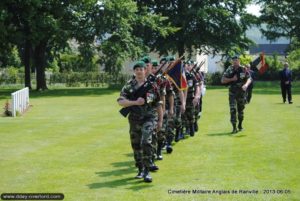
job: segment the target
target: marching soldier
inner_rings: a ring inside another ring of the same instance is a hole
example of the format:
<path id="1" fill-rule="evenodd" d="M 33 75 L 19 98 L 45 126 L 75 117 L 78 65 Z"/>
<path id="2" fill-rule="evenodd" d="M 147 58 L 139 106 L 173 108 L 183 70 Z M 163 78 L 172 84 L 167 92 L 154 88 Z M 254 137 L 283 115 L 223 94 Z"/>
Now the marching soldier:
<path id="1" fill-rule="evenodd" d="M 185 112 L 183 116 L 183 120 L 186 128 L 186 133 L 190 135 L 190 136 L 194 136 L 195 132 L 195 107 L 198 103 L 199 105 L 200 95 L 200 88 L 199 83 L 196 79 L 194 75 L 192 74 L 191 69 L 193 67 L 193 62 L 189 61 L 185 64 L 185 70 L 188 87 L 186 101 L 186 108 Z"/>
<path id="2" fill-rule="evenodd" d="M 157 151 L 158 131 L 155 128 L 154 131 L 152 134 L 152 161 L 151 165 L 149 169 L 151 171 L 155 171 L 159 170 L 159 167 L 155 164 L 154 160 L 155 162 Z M 154 74 L 156 71 L 153 70 L 153 68 L 152 59 L 148 56 L 146 56 L 141 59 L 145 64 L 146 66 L 146 77 L 150 75 L 150 74 Z M 157 92 L 159 93 L 161 103 L 163 104 L 163 97 L 161 93 L 160 94 L 160 89 L 161 87 L 158 82 L 159 78 L 157 77 L 156 76 L 154 83 L 157 88 Z M 158 120 L 158 115 L 156 112 L 156 123 Z"/>
<path id="3" fill-rule="evenodd" d="M 172 153 L 173 149 L 172 147 L 172 143 L 174 139 L 174 127 L 175 129 L 174 120 L 174 92 L 173 87 L 170 81 L 164 76 L 163 76 L 166 82 L 166 88 L 165 105 L 163 105 L 164 114 L 162 130 L 165 132 L 165 139 L 166 149 L 167 153 Z M 160 65 L 161 65 L 165 62 L 168 62 L 166 57 L 162 57 L 160 61 Z M 162 158 L 158 155 L 161 154 L 161 150 L 158 149 L 159 152 L 157 157 Z M 163 143 L 161 146 L 162 149 L 163 145 Z"/>
<path id="4" fill-rule="evenodd" d="M 233 65 L 229 66 L 227 70 L 224 73 L 222 77 L 221 82 L 223 84 L 229 84 L 229 96 L 230 116 L 231 116 L 230 120 L 232 124 L 233 130 L 232 129 L 232 134 L 234 134 L 238 132 L 236 125 L 237 123 L 237 112 L 238 114 L 238 128 L 240 131 L 243 129 L 242 124 L 244 117 L 245 99 L 246 91 L 248 87 L 251 82 L 251 77 L 244 68 L 240 65 L 240 61 L 238 56 L 234 56 L 232 59 L 233 61 Z"/>
<path id="5" fill-rule="evenodd" d="M 147 81 L 146 78 L 145 64 L 143 61 L 139 61 L 133 66 L 135 77 L 128 81 L 122 89 L 120 95 L 117 101 L 122 107 L 126 107 L 135 106 L 137 109 L 131 111 L 128 118 L 129 122 L 130 130 L 130 137 L 132 149 L 133 149 L 135 164 L 138 169 L 138 173 L 136 178 L 143 178 L 145 182 L 152 182 L 152 178 L 149 172 L 150 168 L 152 164 L 152 137 L 155 127 L 160 130 L 162 123 L 162 108 L 158 91 L 154 83 L 150 90 L 146 93 L 145 97 L 137 97 L 134 100 L 130 99 L 136 90 L 140 87 Z M 156 120 L 158 112 L 158 122 Z"/>
<path id="6" fill-rule="evenodd" d="M 186 104 L 184 92 L 178 89 L 172 84 L 174 92 L 174 113 L 173 122 L 171 121 L 169 126 L 172 128 L 169 129 L 175 130 L 175 142 L 177 142 L 183 137 L 182 130 L 182 114 L 184 113 Z M 168 56 L 167 59 L 168 62 L 171 63 L 175 61 L 175 57 L 173 56 Z M 168 145 L 167 147 L 167 152 L 168 150 Z M 172 127 L 170 126 L 173 126 L 173 129 Z"/>
<path id="7" fill-rule="evenodd" d="M 196 71 L 195 70 L 194 75 L 199 84 L 199 95 L 200 97 L 198 101 L 195 106 L 195 118 L 194 127 L 196 133 L 198 130 L 198 122 L 201 117 L 202 113 L 202 101 L 205 91 L 204 74 L 204 72 Z M 197 95 L 196 96 L 197 98 Z"/>

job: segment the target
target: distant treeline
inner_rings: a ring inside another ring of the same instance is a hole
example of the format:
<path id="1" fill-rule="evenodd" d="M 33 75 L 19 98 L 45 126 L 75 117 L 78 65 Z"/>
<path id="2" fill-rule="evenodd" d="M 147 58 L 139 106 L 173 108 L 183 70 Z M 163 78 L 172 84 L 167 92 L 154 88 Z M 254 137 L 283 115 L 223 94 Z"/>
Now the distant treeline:
<path id="1" fill-rule="evenodd" d="M 133 75 L 124 74 L 120 74 L 112 75 L 108 73 L 102 72 L 72 72 L 62 73 L 56 72 L 54 73 L 50 72 L 46 74 L 46 78 L 47 84 L 52 85 L 61 85 L 67 87 L 97 87 L 116 86 L 116 87 L 124 85 L 131 77 Z M 0 85 L 24 84 L 24 74 L 19 72 L 15 69 L 7 69 L 6 71 L 0 72 Z M 257 72 L 254 79 L 260 81 L 274 81 L 279 80 L 279 75 L 278 71 L 274 71 L 270 68 L 267 72 L 260 76 Z M 208 85 L 221 85 L 221 79 L 222 73 L 218 72 L 214 73 L 209 73 L 205 75 L 205 83 Z M 293 80 L 296 81 L 300 80 L 300 70 L 293 70 Z M 31 74 L 32 79 L 37 75 Z M 35 84 L 33 79 L 33 84 Z"/>

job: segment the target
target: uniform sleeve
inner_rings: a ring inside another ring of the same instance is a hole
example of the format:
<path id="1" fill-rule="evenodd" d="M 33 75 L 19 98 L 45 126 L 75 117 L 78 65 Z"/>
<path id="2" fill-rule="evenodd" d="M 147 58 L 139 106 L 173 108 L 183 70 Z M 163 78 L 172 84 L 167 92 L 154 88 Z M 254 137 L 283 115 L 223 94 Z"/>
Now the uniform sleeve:
<path id="1" fill-rule="evenodd" d="M 131 88 L 127 85 L 125 85 L 122 89 L 120 93 L 120 97 L 125 97 L 123 98 L 129 99 L 130 95 L 130 91 L 129 88 Z"/>
<path id="2" fill-rule="evenodd" d="M 230 78 L 230 76 L 231 72 L 230 67 L 228 67 L 223 74 L 224 77 L 229 78 Z"/>

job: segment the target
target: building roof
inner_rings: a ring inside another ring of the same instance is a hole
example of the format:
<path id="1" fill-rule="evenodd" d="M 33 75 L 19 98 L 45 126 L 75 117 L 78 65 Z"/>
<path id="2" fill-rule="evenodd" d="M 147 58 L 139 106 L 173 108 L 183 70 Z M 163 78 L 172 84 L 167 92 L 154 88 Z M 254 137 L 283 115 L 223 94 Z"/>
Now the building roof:
<path id="1" fill-rule="evenodd" d="M 259 45 L 250 47 L 250 51 L 249 49 L 250 54 L 258 54 L 262 52 L 264 52 L 265 55 L 272 55 L 276 53 L 280 55 L 286 55 L 286 52 L 288 48 L 289 44 L 257 44 Z"/>

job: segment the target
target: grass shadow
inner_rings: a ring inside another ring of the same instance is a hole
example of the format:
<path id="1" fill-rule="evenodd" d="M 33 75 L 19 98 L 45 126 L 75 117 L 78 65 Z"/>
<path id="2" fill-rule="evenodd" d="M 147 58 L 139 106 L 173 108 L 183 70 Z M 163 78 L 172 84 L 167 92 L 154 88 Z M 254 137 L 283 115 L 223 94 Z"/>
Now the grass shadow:
<path id="1" fill-rule="evenodd" d="M 125 155 L 125 156 L 133 158 L 132 157 L 134 156 L 133 153 L 128 153 L 123 155 Z"/>
<path id="2" fill-rule="evenodd" d="M 117 188 L 121 186 L 130 186 L 127 189 L 135 191 L 143 190 L 141 189 L 152 187 L 152 185 L 148 185 L 144 183 L 143 179 L 135 179 L 134 176 L 135 172 L 136 174 L 136 169 L 134 166 L 132 161 L 125 161 L 123 162 L 119 162 L 111 163 L 112 166 L 117 167 L 126 167 L 128 168 L 116 169 L 109 171 L 104 171 L 94 173 L 101 177 L 119 176 L 120 177 L 127 174 L 132 174 L 132 176 L 120 179 L 113 180 L 109 181 L 93 183 L 87 185 L 89 189 L 111 188 Z"/>
<path id="3" fill-rule="evenodd" d="M 121 176 L 127 174 L 131 174 L 135 173 L 135 168 L 133 167 L 128 167 L 130 168 L 117 169 L 109 171 L 105 171 L 97 172 L 94 173 L 101 177 L 117 176 Z"/>
<path id="4" fill-rule="evenodd" d="M 120 179 L 109 181 L 102 182 L 96 183 L 92 183 L 87 185 L 89 189 L 93 189 L 110 188 L 117 188 L 121 186 L 131 186 L 125 189 L 127 189 L 135 191 L 138 191 L 146 188 L 150 188 L 154 186 L 151 184 L 145 184 L 143 180 L 141 179 L 136 179 L 132 177 L 127 177 L 129 178 Z"/>
<path id="5" fill-rule="evenodd" d="M 129 178 L 120 179 L 109 181 L 94 183 L 86 185 L 91 189 L 108 188 L 116 188 L 120 186 L 128 185 L 132 185 L 132 182 L 130 182 L 136 179 L 132 177 L 127 177 Z"/>
<path id="6" fill-rule="evenodd" d="M 207 134 L 205 135 L 213 137 L 218 136 L 230 136 L 233 134 L 230 132 L 223 132 L 221 133 L 216 133 Z"/>
<path id="7" fill-rule="evenodd" d="M 234 135 L 232 135 L 236 138 L 246 137 L 248 136 L 244 134 L 240 134 L 238 133 Z"/>
<path id="8" fill-rule="evenodd" d="M 116 169 L 109 171 L 103 171 L 95 172 L 95 174 L 99 175 L 101 177 L 118 176 L 124 175 L 127 174 L 131 174 L 135 172 L 135 167 L 132 161 L 125 161 L 121 162 L 117 162 L 113 163 L 110 164 L 114 167 L 126 167 L 121 169 Z"/>
<path id="9" fill-rule="evenodd" d="M 125 167 L 123 166 L 128 167 L 134 166 L 134 162 L 132 161 L 125 161 L 121 162 L 115 162 L 110 164 L 113 165 L 115 167 Z"/>

